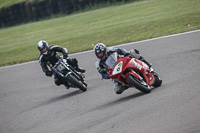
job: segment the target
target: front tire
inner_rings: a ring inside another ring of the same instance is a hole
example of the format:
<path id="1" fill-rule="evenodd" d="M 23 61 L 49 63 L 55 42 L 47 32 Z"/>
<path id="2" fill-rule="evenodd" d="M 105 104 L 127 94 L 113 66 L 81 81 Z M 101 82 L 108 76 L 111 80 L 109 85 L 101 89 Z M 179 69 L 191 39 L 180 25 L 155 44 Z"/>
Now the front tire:
<path id="1" fill-rule="evenodd" d="M 77 80 L 73 75 L 68 75 L 67 80 L 72 84 L 76 86 L 82 91 L 84 92 L 88 90 L 87 89 L 85 85 Z"/>
<path id="2" fill-rule="evenodd" d="M 153 74 L 155 78 L 155 84 L 154 84 L 151 86 L 157 87 L 161 86 L 162 82 L 162 80 L 160 76 L 154 72 L 154 74 Z"/>
<path id="3" fill-rule="evenodd" d="M 139 90 L 144 93 L 146 93 L 146 94 L 151 92 L 151 89 L 148 84 L 144 81 L 138 80 L 140 79 L 134 78 L 130 73 L 126 78 L 127 81 L 132 85 Z"/>

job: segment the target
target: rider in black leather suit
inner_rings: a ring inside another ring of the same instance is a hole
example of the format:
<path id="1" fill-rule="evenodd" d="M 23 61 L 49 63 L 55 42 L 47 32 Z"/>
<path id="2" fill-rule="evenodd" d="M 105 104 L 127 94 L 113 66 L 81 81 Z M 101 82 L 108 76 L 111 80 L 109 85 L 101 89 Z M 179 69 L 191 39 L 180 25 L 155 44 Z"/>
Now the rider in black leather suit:
<path id="1" fill-rule="evenodd" d="M 47 76 L 51 77 L 53 74 L 53 73 L 47 66 L 47 62 L 48 62 L 54 66 L 55 64 L 59 59 L 60 58 L 57 52 L 61 52 L 63 54 L 63 58 L 67 60 L 67 63 L 73 67 L 73 68 L 79 72 L 83 73 L 86 71 L 78 66 L 78 62 L 76 58 L 67 58 L 68 56 L 68 52 L 66 48 L 63 48 L 59 46 L 55 45 L 47 45 L 49 44 L 45 41 L 43 40 L 38 42 L 38 49 L 40 52 L 39 58 L 39 62 L 41 66 L 43 71 L 46 75 Z M 58 75 L 54 73 L 54 81 L 57 86 L 58 86 L 64 83 L 62 81 L 58 76 Z M 66 83 L 65 86 L 66 88 L 70 88 L 69 87 Z"/>

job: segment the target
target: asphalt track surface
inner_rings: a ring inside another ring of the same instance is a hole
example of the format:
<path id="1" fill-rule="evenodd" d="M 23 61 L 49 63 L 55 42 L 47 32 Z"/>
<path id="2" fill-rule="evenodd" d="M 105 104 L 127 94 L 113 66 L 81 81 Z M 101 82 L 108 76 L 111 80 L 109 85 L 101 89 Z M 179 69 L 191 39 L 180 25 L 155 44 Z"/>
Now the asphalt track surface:
<path id="1" fill-rule="evenodd" d="M 101 76 L 97 72 L 94 64 L 95 60 L 94 53 L 91 51 L 70 55 L 70 57 L 76 57 L 79 61 L 79 65 L 87 69 L 86 76 L 86 81 L 88 84 L 88 91 L 83 93 L 78 90 L 73 88 L 68 90 L 63 86 L 57 87 L 54 83 L 52 78 L 46 77 L 42 71 L 38 62 L 34 62 L 8 67 L 0 68 L 0 132 L 3 133 L 91 133 L 200 133 L 200 42 L 200 31 L 193 32 L 148 40 L 119 46 L 128 50 L 132 48 L 137 48 L 146 59 L 152 63 L 154 68 L 163 80 L 162 86 L 153 90 L 150 94 L 144 94 L 134 88 L 130 88 L 120 95 L 115 94 L 113 88 L 113 84 L 111 80 L 101 80 Z"/>

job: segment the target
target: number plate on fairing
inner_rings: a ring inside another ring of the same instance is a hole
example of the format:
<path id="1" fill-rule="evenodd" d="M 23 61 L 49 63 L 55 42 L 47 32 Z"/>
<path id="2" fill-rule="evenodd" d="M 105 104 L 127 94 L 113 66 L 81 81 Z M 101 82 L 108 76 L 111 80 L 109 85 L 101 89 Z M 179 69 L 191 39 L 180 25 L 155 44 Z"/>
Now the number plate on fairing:
<path id="1" fill-rule="evenodd" d="M 61 71 L 65 69 L 65 66 L 62 64 L 60 64 L 57 66 L 57 70 L 61 72 Z"/>
<path id="2" fill-rule="evenodd" d="M 122 61 L 118 63 L 115 67 L 112 73 L 112 75 L 114 75 L 122 72 L 123 61 L 122 63 Z"/>

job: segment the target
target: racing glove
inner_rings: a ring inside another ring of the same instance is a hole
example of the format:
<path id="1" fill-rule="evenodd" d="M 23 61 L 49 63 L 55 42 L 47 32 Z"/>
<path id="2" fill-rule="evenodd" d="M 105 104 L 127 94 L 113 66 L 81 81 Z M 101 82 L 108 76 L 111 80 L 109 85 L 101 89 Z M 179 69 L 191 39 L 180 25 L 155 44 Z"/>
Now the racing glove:
<path id="1" fill-rule="evenodd" d="M 102 74 L 107 74 L 107 70 L 104 68 L 103 68 L 99 70 L 99 73 Z"/>
<path id="2" fill-rule="evenodd" d="M 117 53 L 121 55 L 123 54 L 122 50 L 121 49 L 117 49 Z"/>
<path id="3" fill-rule="evenodd" d="M 121 55 L 124 55 L 125 57 L 130 55 L 130 53 L 126 52 L 126 51 L 121 49 L 117 49 L 117 53 Z"/>
<path id="4" fill-rule="evenodd" d="M 69 54 L 64 54 L 63 57 L 65 59 L 67 59 L 68 55 Z"/>
<path id="5" fill-rule="evenodd" d="M 46 77 L 47 76 L 51 77 L 53 74 L 53 72 L 51 71 L 47 71 L 46 73 Z"/>

